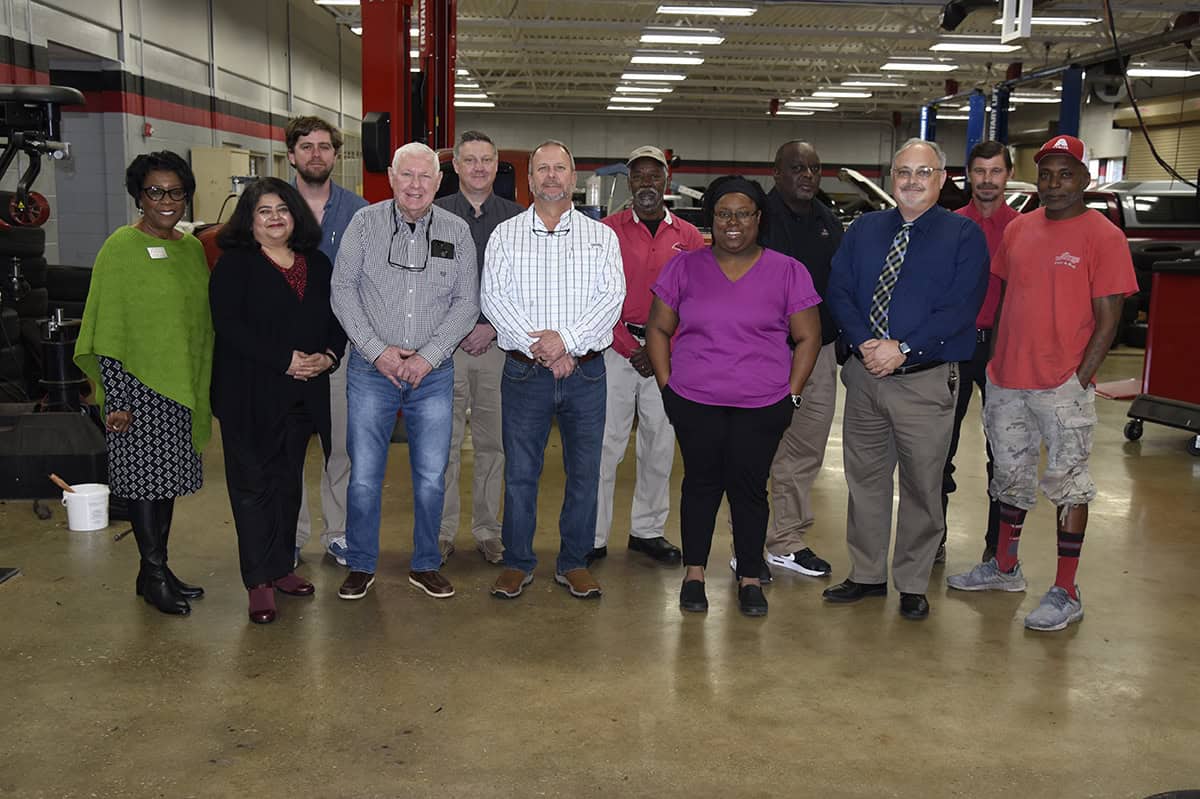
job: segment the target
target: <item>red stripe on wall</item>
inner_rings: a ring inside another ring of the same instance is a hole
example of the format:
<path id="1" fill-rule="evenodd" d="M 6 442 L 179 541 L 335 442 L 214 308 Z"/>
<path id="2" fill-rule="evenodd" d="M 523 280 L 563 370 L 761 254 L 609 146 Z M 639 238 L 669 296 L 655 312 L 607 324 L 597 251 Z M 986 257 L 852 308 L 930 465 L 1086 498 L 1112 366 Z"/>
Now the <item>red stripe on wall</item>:
<path id="1" fill-rule="evenodd" d="M 92 113 L 121 113 L 219 130 L 265 139 L 284 140 L 284 129 L 279 126 L 242 119 L 234 116 L 141 96 L 133 93 L 118 91 L 84 91 L 85 102 L 84 106 L 64 106 L 65 111 Z"/>
<path id="2" fill-rule="evenodd" d="M 7 64 L 0 64 L 0 83 L 20 85 L 49 85 L 50 80 L 48 72 L 40 72 L 24 67 Z"/>

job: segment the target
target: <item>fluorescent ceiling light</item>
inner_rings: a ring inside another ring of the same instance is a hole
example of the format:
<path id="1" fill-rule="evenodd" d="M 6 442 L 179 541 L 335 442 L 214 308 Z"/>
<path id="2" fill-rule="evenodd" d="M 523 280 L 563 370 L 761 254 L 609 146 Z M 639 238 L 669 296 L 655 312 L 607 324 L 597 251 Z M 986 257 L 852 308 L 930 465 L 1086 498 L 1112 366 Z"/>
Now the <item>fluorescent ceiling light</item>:
<path id="1" fill-rule="evenodd" d="M 615 91 L 619 93 L 669 93 L 673 92 L 673 87 L 667 86 L 616 86 Z"/>
<path id="2" fill-rule="evenodd" d="M 1035 16 L 1030 19 L 1032 25 L 1053 26 L 1067 27 L 1076 26 L 1086 26 L 1100 22 L 1101 18 L 1089 17 L 1068 17 L 1046 16 Z M 992 23 L 996 25 L 1003 25 L 1003 20 L 998 18 Z"/>
<path id="3" fill-rule="evenodd" d="M 1009 53 L 1022 49 L 1019 45 L 1004 44 L 997 42 L 939 42 L 931 46 L 928 50 L 936 52 L 988 53 Z"/>
<path id="4" fill-rule="evenodd" d="M 456 82 L 454 86 L 456 90 L 462 89 L 463 90 L 476 90 L 480 88 L 480 85 L 476 82 Z"/>
<path id="5" fill-rule="evenodd" d="M 461 93 L 455 95 L 455 99 L 472 100 L 480 100 L 489 99 L 489 96 L 485 93 Z"/>
<path id="6" fill-rule="evenodd" d="M 857 99 L 864 99 L 872 97 L 873 93 L 869 92 L 847 91 L 832 89 L 821 89 L 823 90 L 814 91 L 811 96 L 815 98 L 834 98 Z"/>
<path id="7" fill-rule="evenodd" d="M 410 50 L 409 53 L 410 59 L 415 59 L 420 58 L 420 50 Z"/>
<path id="8" fill-rule="evenodd" d="M 456 75 L 465 76 L 469 75 L 469 70 L 462 68 L 456 68 Z"/>
<path id="9" fill-rule="evenodd" d="M 612 96 L 609 101 L 611 103 L 625 103 L 648 104 L 656 104 L 662 102 L 662 98 L 657 97 L 617 96 Z"/>
<path id="10" fill-rule="evenodd" d="M 608 111 L 651 111 L 655 109 L 650 106 L 632 106 L 610 105 L 605 109 Z"/>
<path id="11" fill-rule="evenodd" d="M 409 32 L 410 34 L 410 38 L 418 38 L 420 35 L 420 31 L 419 27 L 411 27 Z"/>
<path id="12" fill-rule="evenodd" d="M 362 26 L 361 25 L 355 26 L 350 27 L 350 31 L 354 34 L 360 36 L 362 35 Z"/>
<path id="13" fill-rule="evenodd" d="M 664 28 L 651 28 L 642 33 L 640 42 L 648 44 L 718 45 L 724 42 L 724 37 L 714 30 L 710 29 Z"/>
<path id="14" fill-rule="evenodd" d="M 926 62 L 905 62 L 893 61 L 884 64 L 881 68 L 884 71 L 888 71 L 903 72 L 907 71 L 918 72 L 948 72 L 958 69 L 957 65 L 930 61 Z"/>
<path id="15" fill-rule="evenodd" d="M 460 101 L 456 99 L 454 103 L 455 107 L 490 108 L 494 108 L 495 106 L 494 102 L 486 101 Z"/>
<path id="16" fill-rule="evenodd" d="M 939 115 L 935 118 L 939 121 L 945 120 L 958 121 L 965 121 L 969 120 L 969 116 L 965 115 Z"/>
<path id="17" fill-rule="evenodd" d="M 675 81 L 681 81 L 686 79 L 686 75 L 674 73 L 649 73 L 627 72 L 621 75 L 621 79 L 627 81 L 647 81 L 652 82 Z"/>
<path id="18" fill-rule="evenodd" d="M 850 80 L 842 81 L 840 85 L 846 87 L 879 88 L 907 88 L 908 84 L 900 81 L 874 80 Z"/>
<path id="19" fill-rule="evenodd" d="M 700 65 L 704 63 L 704 59 L 700 57 L 685 56 L 633 55 L 630 63 L 637 64 L 670 65 Z"/>
<path id="20" fill-rule="evenodd" d="M 1191 70 L 1180 67 L 1132 67 L 1127 70 L 1128 77 L 1151 77 L 1174 78 L 1186 78 L 1200 75 L 1200 71 L 1196 70 Z"/>
<path id="21" fill-rule="evenodd" d="M 785 107 L 812 110 L 830 110 L 838 107 L 839 103 L 830 101 L 808 100 L 791 100 L 784 103 Z"/>
<path id="22" fill-rule="evenodd" d="M 410 66 L 410 73 L 419 73 L 423 70 L 418 66 Z"/>
<path id="23" fill-rule="evenodd" d="M 1020 94 L 1014 93 L 1009 96 L 1010 103 L 1050 104 L 1057 104 L 1061 102 L 1061 97 L 1055 96 Z"/>
<path id="24" fill-rule="evenodd" d="M 777 111 L 775 115 L 780 116 L 811 116 L 817 112 L 813 110 L 782 109 Z M 770 115 L 769 110 L 766 114 Z"/>
<path id="25" fill-rule="evenodd" d="M 754 15 L 758 9 L 751 7 L 717 6 L 660 5 L 657 9 L 658 14 L 737 17 L 748 17 Z"/>
<path id="26" fill-rule="evenodd" d="M 314 0 L 314 3 L 319 6 L 359 6 L 359 0 Z"/>

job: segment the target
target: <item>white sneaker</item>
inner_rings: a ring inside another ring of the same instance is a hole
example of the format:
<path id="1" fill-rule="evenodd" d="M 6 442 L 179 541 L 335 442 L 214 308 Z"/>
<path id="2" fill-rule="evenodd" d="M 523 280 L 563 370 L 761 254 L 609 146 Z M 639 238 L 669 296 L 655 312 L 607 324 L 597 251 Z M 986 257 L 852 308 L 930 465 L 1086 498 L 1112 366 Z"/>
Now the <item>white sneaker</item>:
<path id="1" fill-rule="evenodd" d="M 1039 631 L 1056 631 L 1064 629 L 1071 623 L 1077 622 L 1083 618 L 1082 599 L 1072 599 L 1065 589 L 1054 585 L 1042 599 L 1038 607 L 1025 618 L 1024 623 L 1026 628 Z M 1079 590 L 1076 585 L 1076 593 L 1079 597 Z"/>

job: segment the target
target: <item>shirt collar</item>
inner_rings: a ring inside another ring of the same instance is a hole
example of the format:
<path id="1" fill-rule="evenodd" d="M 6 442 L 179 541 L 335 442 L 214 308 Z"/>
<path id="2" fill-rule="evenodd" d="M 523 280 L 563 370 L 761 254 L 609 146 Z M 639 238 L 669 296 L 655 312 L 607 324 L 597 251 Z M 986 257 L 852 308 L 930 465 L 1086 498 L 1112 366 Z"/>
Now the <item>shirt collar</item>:
<path id="1" fill-rule="evenodd" d="M 404 217 L 401 210 L 393 197 L 392 202 L 392 209 L 397 225 L 402 224 L 410 224 L 409 220 Z M 434 206 L 431 204 L 425 213 L 414 223 L 419 227 L 431 220 Z"/>
<path id="2" fill-rule="evenodd" d="M 326 202 L 323 207 L 325 210 L 329 210 L 336 202 L 338 194 L 341 189 L 332 179 L 329 179 L 330 191 Z M 294 175 L 290 183 L 293 187 L 298 189 L 298 176 Z"/>
<path id="3" fill-rule="evenodd" d="M 572 204 L 561 216 L 555 228 L 556 231 L 562 229 L 565 225 L 569 230 L 571 223 L 571 215 L 575 210 Z M 533 219 L 533 229 L 550 232 L 543 222 L 534 205 L 530 205 L 530 209 Z"/>
<path id="4" fill-rule="evenodd" d="M 673 219 L 668 208 L 664 208 L 665 216 L 663 220 L 669 226 L 673 225 Z M 637 214 L 635 210 L 630 208 L 632 221 L 636 224 L 643 222 Z"/>

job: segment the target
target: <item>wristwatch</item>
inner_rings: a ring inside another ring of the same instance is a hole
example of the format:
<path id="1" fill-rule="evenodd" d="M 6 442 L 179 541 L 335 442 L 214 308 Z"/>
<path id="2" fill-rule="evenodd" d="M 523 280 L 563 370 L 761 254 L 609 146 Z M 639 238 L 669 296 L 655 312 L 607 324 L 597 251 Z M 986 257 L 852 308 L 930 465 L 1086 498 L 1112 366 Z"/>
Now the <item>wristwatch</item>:
<path id="1" fill-rule="evenodd" d="M 898 348 L 900 353 L 906 356 L 911 352 L 911 348 L 907 343 L 903 342 L 898 342 Z"/>
<path id="2" fill-rule="evenodd" d="M 800 408 L 803 402 L 803 397 L 799 394 L 791 394 L 790 398 L 794 408 Z"/>

